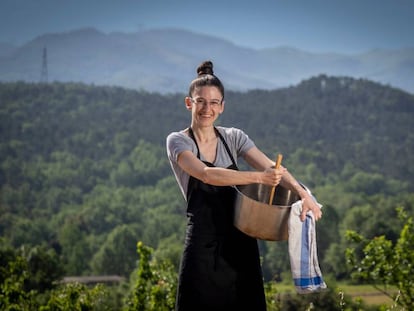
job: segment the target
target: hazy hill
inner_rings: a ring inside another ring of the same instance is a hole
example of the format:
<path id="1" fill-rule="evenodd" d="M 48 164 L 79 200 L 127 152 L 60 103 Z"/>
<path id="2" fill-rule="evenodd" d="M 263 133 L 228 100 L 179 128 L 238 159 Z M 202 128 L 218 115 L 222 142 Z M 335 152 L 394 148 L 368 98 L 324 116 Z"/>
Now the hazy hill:
<path id="1" fill-rule="evenodd" d="M 115 33 L 105 34 L 93 29 L 81 29 L 65 33 L 45 34 L 18 48 L 0 44 L 0 81 L 22 81 L 38 82 L 41 76 L 43 47 L 47 48 L 49 81 L 76 82 L 92 83 L 98 85 L 112 85 L 164 93 L 171 92 L 186 92 L 189 82 L 194 76 L 195 67 L 204 59 L 212 59 L 216 65 L 217 73 L 225 83 L 228 89 L 244 91 L 254 89 L 272 89 L 294 85 L 305 79 L 321 74 L 359 78 L 363 78 L 400 88 L 412 93 L 414 92 L 414 48 L 390 51 L 376 50 L 361 54 L 350 55 L 336 54 L 317 54 L 286 47 L 258 50 L 237 46 L 228 41 L 209 36 L 176 29 L 148 30 L 128 34 L 124 33 Z"/>
<path id="2" fill-rule="evenodd" d="M 412 164 L 414 160 L 414 96 L 404 92 L 366 80 L 338 77 L 319 76 L 302 82 L 296 86 L 271 91 L 255 90 L 244 92 L 226 92 L 225 112 L 220 118 L 219 123 L 244 129 L 265 152 L 271 155 L 281 152 L 285 154 L 287 162 L 297 150 L 304 150 L 304 164 L 314 163 L 324 174 L 339 173 L 347 163 L 360 170 L 380 173 L 397 179 L 413 181 L 414 171 Z M 40 152 L 45 158 L 55 151 L 64 151 L 79 156 L 98 160 L 113 157 L 120 140 L 128 145 L 126 150 L 131 150 L 143 139 L 164 148 L 165 138 L 169 132 L 187 127 L 191 119 L 183 103 L 184 94 L 164 95 L 112 87 L 91 87 L 75 84 L 0 84 L 0 128 L 3 145 L 3 157 L 10 153 L 19 155 L 18 150 L 24 151 L 25 157 L 34 157 Z"/>

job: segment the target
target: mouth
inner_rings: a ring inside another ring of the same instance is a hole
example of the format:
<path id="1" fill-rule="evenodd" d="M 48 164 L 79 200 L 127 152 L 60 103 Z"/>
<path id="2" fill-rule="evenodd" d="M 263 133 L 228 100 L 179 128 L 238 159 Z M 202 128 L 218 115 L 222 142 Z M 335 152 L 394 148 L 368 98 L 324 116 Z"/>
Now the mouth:
<path id="1" fill-rule="evenodd" d="M 199 114 L 200 117 L 205 118 L 211 118 L 214 116 L 212 114 L 208 114 L 203 113 Z"/>

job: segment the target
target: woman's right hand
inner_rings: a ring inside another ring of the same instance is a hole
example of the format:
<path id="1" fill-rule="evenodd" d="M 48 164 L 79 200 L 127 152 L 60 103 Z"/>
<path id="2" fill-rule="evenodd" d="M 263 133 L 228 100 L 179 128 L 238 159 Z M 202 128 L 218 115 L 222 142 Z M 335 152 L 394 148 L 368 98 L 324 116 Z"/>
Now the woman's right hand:
<path id="1" fill-rule="evenodd" d="M 265 184 L 271 186 L 277 186 L 280 182 L 284 173 L 286 170 L 286 168 L 282 167 L 281 167 L 277 169 L 273 168 L 267 168 L 262 174 L 262 182 L 260 183 Z"/>

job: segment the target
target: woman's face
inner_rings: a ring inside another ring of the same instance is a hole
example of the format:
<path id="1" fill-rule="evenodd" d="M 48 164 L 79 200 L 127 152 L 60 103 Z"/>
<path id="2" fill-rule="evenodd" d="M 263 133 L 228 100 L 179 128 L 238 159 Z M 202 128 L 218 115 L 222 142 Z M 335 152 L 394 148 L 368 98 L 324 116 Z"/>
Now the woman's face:
<path id="1" fill-rule="evenodd" d="M 186 103 L 187 109 L 192 112 L 192 125 L 197 125 L 201 127 L 212 126 L 215 121 L 218 117 L 224 110 L 224 104 L 223 97 L 221 93 L 217 87 L 213 86 L 206 86 L 195 89 L 191 97 L 186 97 Z"/>

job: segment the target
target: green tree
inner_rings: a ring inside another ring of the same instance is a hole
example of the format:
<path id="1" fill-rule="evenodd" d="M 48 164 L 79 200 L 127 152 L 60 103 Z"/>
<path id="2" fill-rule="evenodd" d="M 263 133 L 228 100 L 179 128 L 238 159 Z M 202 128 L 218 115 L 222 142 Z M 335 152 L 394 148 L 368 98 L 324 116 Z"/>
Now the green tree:
<path id="1" fill-rule="evenodd" d="M 346 260 L 343 254 L 345 253 L 346 247 L 343 243 L 332 243 L 326 252 L 321 264 L 321 268 L 323 268 L 324 273 L 332 275 L 338 280 L 348 279 L 349 275 L 346 266 Z"/>
<path id="2" fill-rule="evenodd" d="M 69 284 L 53 290 L 46 305 L 39 308 L 39 311 L 65 311 L 69 310 L 74 311 L 113 311 L 112 306 L 108 298 L 109 296 L 108 289 L 101 284 L 96 285 L 92 289 L 82 284 L 75 283 L 73 284 Z"/>
<path id="3" fill-rule="evenodd" d="M 176 279 L 176 272 L 172 264 L 167 261 L 159 262 L 152 258 L 153 249 L 145 245 L 141 242 L 137 242 L 137 249 L 139 256 L 139 263 L 136 275 L 131 279 L 135 281 L 131 295 L 126 299 L 125 308 L 126 311 L 170 311 L 174 310 L 175 303 L 176 289 L 177 284 Z"/>
<path id="4" fill-rule="evenodd" d="M 33 291 L 27 291 L 24 284 L 30 280 L 30 276 L 27 262 L 24 257 L 20 255 L 1 240 L 0 259 L 0 309 L 7 311 L 18 311 L 35 310 L 35 297 L 36 293 Z"/>
<path id="5" fill-rule="evenodd" d="M 404 223 L 400 236 L 396 243 L 386 239 L 385 236 L 380 236 L 373 239 L 369 240 L 358 234 L 354 231 L 348 231 L 347 236 L 350 241 L 356 242 L 358 246 L 362 247 L 362 254 L 359 255 L 356 248 L 348 248 L 346 255 L 348 261 L 353 271 L 352 276 L 355 279 L 369 282 L 394 299 L 397 304 L 409 310 L 414 310 L 414 227 L 413 218 L 408 216 L 402 208 L 398 209 L 400 218 Z M 391 286 L 395 286 L 398 290 L 398 294 L 388 293 L 387 289 Z"/>
<path id="6" fill-rule="evenodd" d="M 89 269 L 89 262 L 90 252 L 87 238 L 86 237 L 86 233 L 83 229 L 82 219 L 73 216 L 69 216 L 58 232 L 58 238 L 59 244 L 62 250 L 63 263 L 67 274 L 72 275 L 80 275 Z"/>
<path id="7" fill-rule="evenodd" d="M 266 281 L 285 281 L 283 278 L 285 271 L 289 271 L 290 265 L 289 257 L 288 252 L 288 245 L 286 241 L 272 242 L 259 241 L 259 247 L 263 258 L 262 267 L 264 279 Z"/>
<path id="8" fill-rule="evenodd" d="M 54 287 L 54 283 L 62 277 L 63 272 L 59 264 L 58 258 L 54 251 L 43 246 L 39 246 L 31 248 L 23 247 L 16 250 L 12 248 L 1 239 L 0 252 L 0 310 L 37 310 L 41 303 L 42 298 L 41 294 L 47 295 L 47 292 Z"/>
<path id="9" fill-rule="evenodd" d="M 166 261 L 170 261 L 175 267 L 177 272 L 179 267 L 180 261 L 182 254 L 184 242 L 181 234 L 173 234 L 160 240 L 156 249 L 154 253 L 154 258 L 159 262 Z"/>
<path id="10" fill-rule="evenodd" d="M 137 230 L 131 225 L 121 225 L 117 227 L 108 235 L 106 240 L 93 258 L 91 263 L 93 272 L 97 274 L 115 274 L 124 276 L 128 276 L 133 271 L 135 264 L 136 252 L 135 248 L 137 235 L 136 234 Z"/>
<path id="11" fill-rule="evenodd" d="M 43 245 L 44 246 L 37 246 L 30 248 L 21 247 L 21 252 L 27 263 L 27 268 L 30 278 L 25 283 L 26 291 L 35 290 L 42 293 L 53 288 L 55 282 L 63 277 L 64 273 L 63 267 L 60 265 L 60 261 L 58 256 L 54 250 Z"/>

